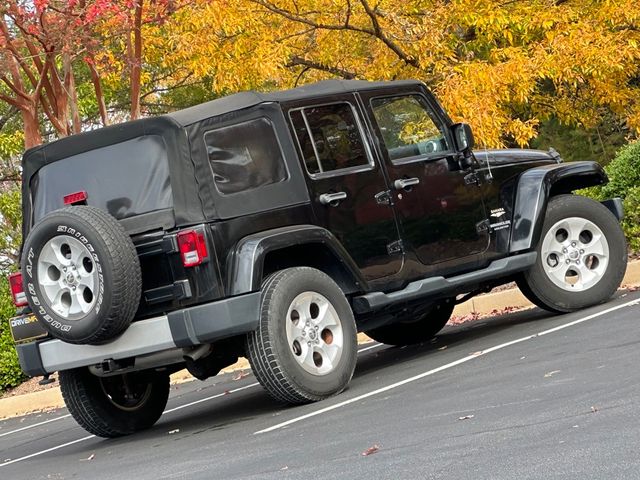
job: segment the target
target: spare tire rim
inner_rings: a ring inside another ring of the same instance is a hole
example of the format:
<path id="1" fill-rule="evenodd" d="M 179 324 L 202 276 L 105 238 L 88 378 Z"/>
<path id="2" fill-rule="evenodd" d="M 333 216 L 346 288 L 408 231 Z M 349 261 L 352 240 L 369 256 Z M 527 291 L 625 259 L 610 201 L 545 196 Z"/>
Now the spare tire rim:
<path id="1" fill-rule="evenodd" d="M 66 235 L 59 235 L 48 240 L 44 245 L 38 258 L 37 268 L 38 281 L 47 304 L 56 314 L 67 320 L 78 320 L 83 318 L 89 313 L 96 303 L 98 297 L 99 279 L 98 269 L 91 253 L 83 243 L 76 238 Z"/>
<path id="2" fill-rule="evenodd" d="M 310 374 L 321 376 L 333 372 L 341 359 L 344 343 L 344 336 L 341 321 L 335 309 L 326 297 L 316 292 L 307 291 L 300 294 L 293 299 L 287 313 L 286 324 L 287 341 L 294 358 L 301 367 Z"/>
<path id="3" fill-rule="evenodd" d="M 541 251 L 541 260 L 543 268 L 548 278 L 557 286 L 565 291 L 578 292 L 590 289 L 600 281 L 607 271 L 609 260 L 609 246 L 606 236 L 598 226 L 589 220 L 579 217 L 569 217 L 554 224 L 547 232 L 543 240 Z"/>

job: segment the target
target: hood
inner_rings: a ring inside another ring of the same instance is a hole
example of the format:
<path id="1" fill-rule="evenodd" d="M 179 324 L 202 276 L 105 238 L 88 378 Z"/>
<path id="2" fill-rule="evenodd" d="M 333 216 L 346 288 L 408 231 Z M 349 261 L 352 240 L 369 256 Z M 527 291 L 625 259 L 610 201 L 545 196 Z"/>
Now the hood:
<path id="1" fill-rule="evenodd" d="M 492 166 L 503 166 L 520 163 L 527 162 L 561 163 L 563 161 L 558 152 L 552 148 L 547 151 L 528 149 L 490 149 L 474 150 L 473 153 L 480 165 L 486 165 L 488 159 Z"/>

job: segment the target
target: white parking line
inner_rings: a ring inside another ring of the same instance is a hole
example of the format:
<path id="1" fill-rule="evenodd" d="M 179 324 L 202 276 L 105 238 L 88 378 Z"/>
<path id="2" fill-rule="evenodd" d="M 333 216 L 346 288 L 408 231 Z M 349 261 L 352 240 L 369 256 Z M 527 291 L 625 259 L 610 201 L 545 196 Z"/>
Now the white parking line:
<path id="1" fill-rule="evenodd" d="M 201 403 L 211 400 L 233 393 L 255 387 L 260 383 L 257 382 L 241 387 L 208 397 L 201 399 L 163 411 L 163 415 L 170 413 Z"/>
<path id="2" fill-rule="evenodd" d="M 360 353 L 373 349 L 383 346 L 385 344 L 378 343 L 358 350 L 358 353 Z"/>
<path id="3" fill-rule="evenodd" d="M 33 428 L 63 419 L 71 416 L 70 414 L 66 414 L 52 419 L 37 423 L 17 429 L 8 432 L 2 433 L 1 432 L 0 437 L 2 437 L 8 435 L 13 434 Z"/>
<path id="4" fill-rule="evenodd" d="M 15 463 L 25 460 L 53 451 L 75 444 L 88 440 L 95 437 L 95 435 L 91 435 L 69 442 L 41 451 L 22 457 L 16 459 L 10 460 L 0 464 L 0 467 L 6 466 Z"/>
<path id="5" fill-rule="evenodd" d="M 258 434 L 271 432 L 301 421 L 326 413 L 397 388 L 462 364 L 477 358 L 513 345 L 527 341 L 538 337 L 556 332 L 564 329 L 590 320 L 629 306 L 639 304 L 640 300 L 637 299 L 587 316 L 565 324 L 508 342 L 491 347 L 459 359 L 452 362 L 400 381 L 372 391 L 338 403 L 289 420 L 253 433 Z"/>
<path id="6" fill-rule="evenodd" d="M 6 466 L 17 462 L 25 460 L 53 451 L 78 443 L 97 437 L 94 435 L 90 435 L 80 439 L 62 444 L 54 447 L 31 454 L 26 456 L 0 463 L 0 467 Z M 210 400 L 224 396 L 233 393 L 248 389 L 259 385 L 257 382 L 252 384 L 234 389 L 225 392 L 192 402 L 164 411 L 162 415 L 170 413 Z"/>

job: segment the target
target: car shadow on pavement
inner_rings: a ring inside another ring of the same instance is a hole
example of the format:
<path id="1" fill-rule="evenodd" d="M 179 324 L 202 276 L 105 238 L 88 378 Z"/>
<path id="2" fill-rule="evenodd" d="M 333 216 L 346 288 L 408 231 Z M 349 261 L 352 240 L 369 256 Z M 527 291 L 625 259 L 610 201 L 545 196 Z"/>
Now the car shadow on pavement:
<path id="1" fill-rule="evenodd" d="M 355 377 L 361 376 L 380 369 L 419 359 L 425 359 L 433 355 L 439 354 L 445 349 L 450 349 L 455 346 L 477 341 L 501 331 L 530 323 L 534 323 L 544 318 L 548 318 L 551 314 L 540 309 L 535 309 L 482 318 L 456 325 L 447 325 L 432 341 L 402 347 L 384 346 L 370 354 L 359 359 L 356 369 Z"/>

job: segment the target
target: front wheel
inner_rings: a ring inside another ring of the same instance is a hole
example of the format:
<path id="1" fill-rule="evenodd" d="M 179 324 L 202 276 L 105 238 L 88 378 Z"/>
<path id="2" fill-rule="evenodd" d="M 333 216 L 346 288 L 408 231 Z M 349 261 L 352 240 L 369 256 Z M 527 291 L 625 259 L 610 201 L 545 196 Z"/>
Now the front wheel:
<path id="1" fill-rule="evenodd" d="M 329 277 L 321 271 L 306 267 L 297 267 L 280 271 L 268 278 L 263 286 L 262 295 L 261 316 L 258 328 L 247 336 L 246 349 L 253 372 L 260 383 L 274 399 L 288 403 L 296 404 L 318 401 L 338 393 L 345 389 L 352 377 L 357 360 L 357 342 L 355 321 L 349 304 L 339 286 Z"/>
<path id="2" fill-rule="evenodd" d="M 163 412 L 167 402 L 170 388 L 169 375 L 165 373 L 147 372 L 135 372 L 127 374 L 104 377 L 95 376 L 86 368 L 79 368 L 60 372 L 59 377 L 61 392 L 68 410 L 79 425 L 89 432 L 97 436 L 109 438 L 127 435 L 149 428 L 159 419 Z"/>
<path id="3" fill-rule="evenodd" d="M 540 241 L 536 249 L 538 254 L 536 262 L 530 270 L 525 272 L 517 279 L 517 283 L 524 295 L 537 306 L 556 313 L 570 312 L 607 301 L 620 285 L 626 270 L 627 258 L 627 251 L 625 238 L 618 221 L 608 209 L 601 204 L 590 199 L 575 195 L 560 195 L 549 200 Z"/>

